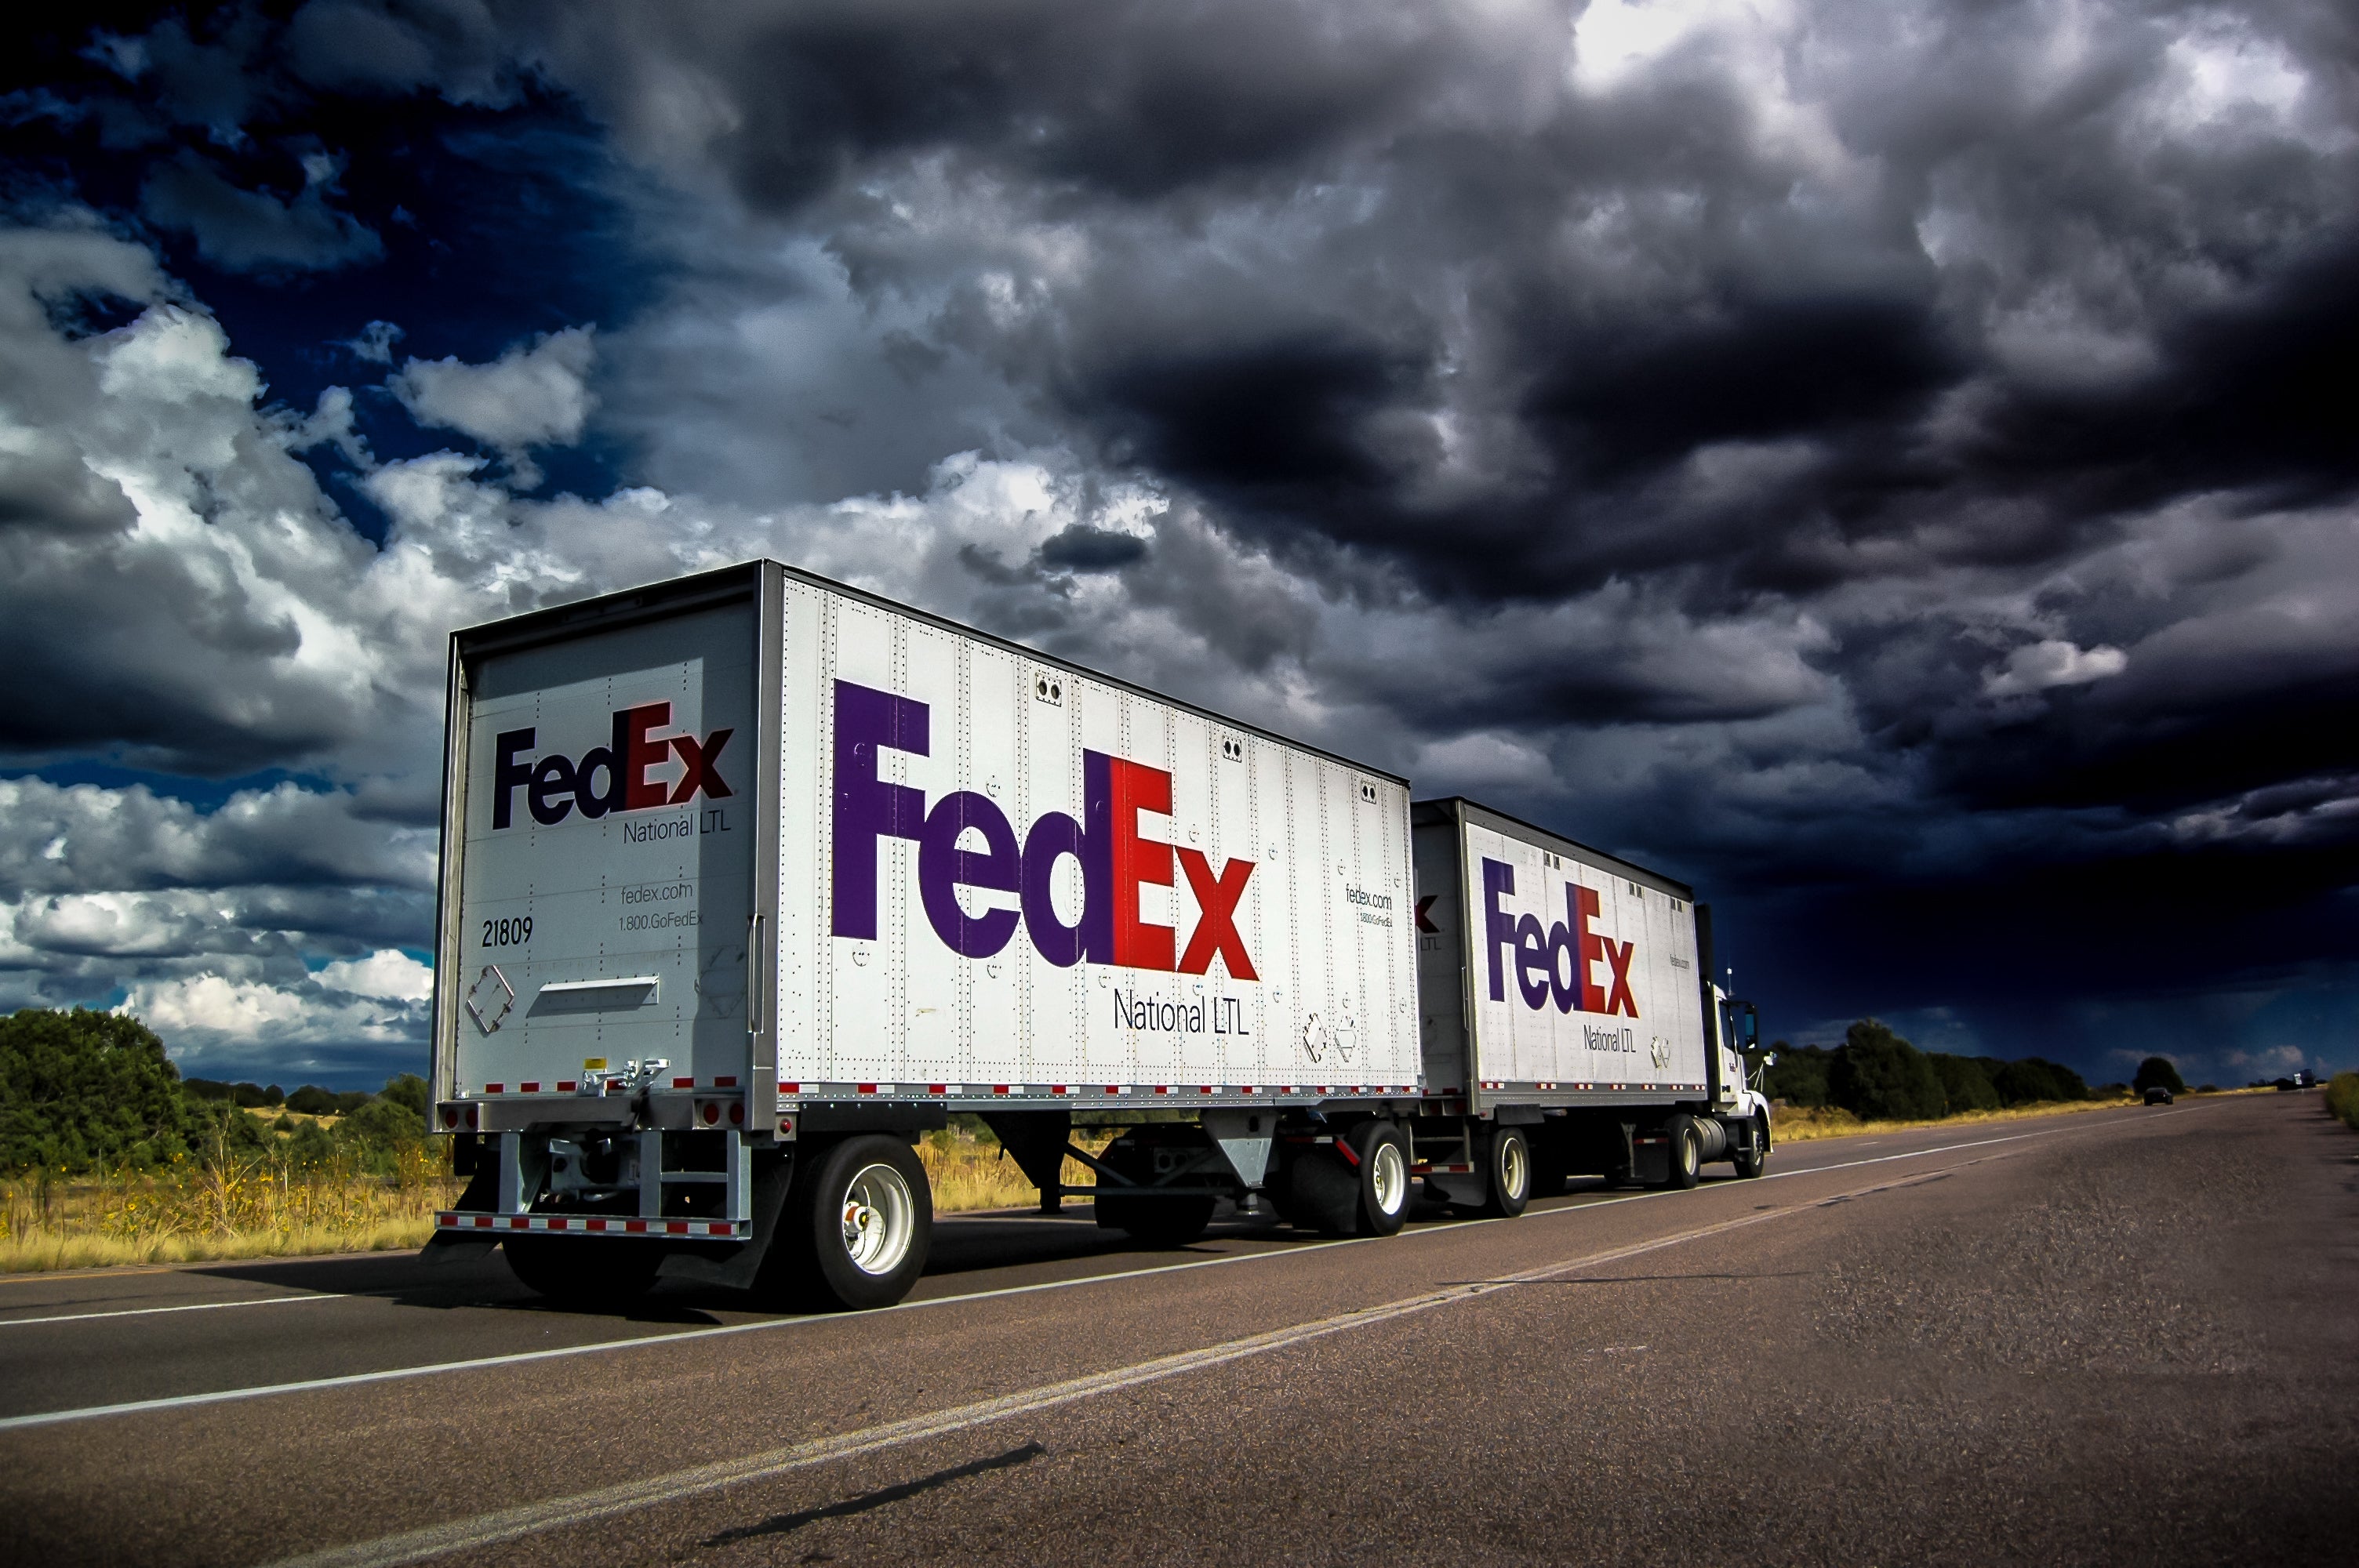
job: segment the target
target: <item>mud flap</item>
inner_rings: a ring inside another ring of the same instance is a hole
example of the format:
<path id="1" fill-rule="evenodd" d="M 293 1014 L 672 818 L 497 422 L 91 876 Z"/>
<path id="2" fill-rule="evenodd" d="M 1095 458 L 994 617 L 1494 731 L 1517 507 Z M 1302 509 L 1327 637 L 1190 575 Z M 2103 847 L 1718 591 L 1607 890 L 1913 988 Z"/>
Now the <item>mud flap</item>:
<path id="1" fill-rule="evenodd" d="M 777 1159 L 763 1162 L 754 1173 L 751 1198 L 752 1238 L 723 1256 L 676 1250 L 667 1256 L 658 1269 L 658 1278 L 739 1291 L 753 1289 L 762 1264 L 775 1238 L 791 1185 L 793 1154 L 789 1152 Z"/>

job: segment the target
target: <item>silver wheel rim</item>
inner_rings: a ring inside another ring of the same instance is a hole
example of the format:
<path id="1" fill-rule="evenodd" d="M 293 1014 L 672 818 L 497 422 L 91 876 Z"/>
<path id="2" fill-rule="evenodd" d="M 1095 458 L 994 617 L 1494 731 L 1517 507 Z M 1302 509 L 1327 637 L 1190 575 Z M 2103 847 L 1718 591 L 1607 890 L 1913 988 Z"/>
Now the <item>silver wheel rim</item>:
<path id="1" fill-rule="evenodd" d="M 1682 1174 L 1694 1174 L 1700 1167 L 1698 1139 L 1692 1131 L 1683 1131 L 1679 1139 Z"/>
<path id="2" fill-rule="evenodd" d="M 1405 1201 L 1408 1183 L 1406 1163 L 1397 1144 L 1388 1140 L 1379 1141 L 1371 1157 L 1374 1195 L 1379 1211 L 1388 1216 L 1399 1211 Z"/>
<path id="3" fill-rule="evenodd" d="M 1506 1140 L 1501 1161 L 1500 1171 L 1503 1192 L 1510 1201 L 1520 1201 L 1527 1192 L 1528 1175 L 1528 1151 L 1520 1139 Z"/>
<path id="4" fill-rule="evenodd" d="M 903 1174 L 890 1165 L 876 1162 L 860 1169 L 848 1184 L 842 1204 L 842 1238 L 849 1260 L 864 1273 L 878 1276 L 889 1274 L 902 1263 L 909 1249 L 915 1228 L 915 1202 Z"/>

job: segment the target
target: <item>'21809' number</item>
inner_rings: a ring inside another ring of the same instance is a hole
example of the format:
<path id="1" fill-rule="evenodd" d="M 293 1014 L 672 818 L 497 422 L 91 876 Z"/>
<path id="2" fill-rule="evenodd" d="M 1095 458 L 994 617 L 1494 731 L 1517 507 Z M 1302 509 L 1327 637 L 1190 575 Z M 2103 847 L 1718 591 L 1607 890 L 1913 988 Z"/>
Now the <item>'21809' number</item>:
<path id="1" fill-rule="evenodd" d="M 514 918 L 488 919 L 483 922 L 482 946 L 488 947 L 522 945 L 529 940 L 533 923 L 530 915 Z"/>

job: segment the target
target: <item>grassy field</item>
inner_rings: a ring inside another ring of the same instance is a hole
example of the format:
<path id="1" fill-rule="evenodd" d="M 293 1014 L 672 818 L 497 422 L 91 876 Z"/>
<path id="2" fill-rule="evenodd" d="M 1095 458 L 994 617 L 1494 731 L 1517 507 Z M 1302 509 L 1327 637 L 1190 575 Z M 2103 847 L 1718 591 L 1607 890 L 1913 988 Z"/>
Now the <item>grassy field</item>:
<path id="1" fill-rule="evenodd" d="M 2125 1093 L 2084 1101 L 2044 1102 L 1995 1110 L 1964 1112 L 1935 1119 L 1866 1121 L 1842 1108 L 1778 1108 L 1772 1111 L 1775 1142 L 1783 1143 L 1855 1135 L 1869 1131 L 1881 1132 L 1938 1127 L 1964 1127 L 2114 1108 L 2138 1104 L 2138 1096 Z M 2219 1094 L 2268 1093 L 2274 1090 L 2236 1089 L 2215 1091 Z M 2215 1098 L 2209 1095 L 2199 1097 L 2191 1092 L 2181 1098 Z"/>
<path id="2" fill-rule="evenodd" d="M 225 1152 L 156 1173 L 67 1181 L 35 1173 L 0 1182 L 0 1273 L 111 1266 L 416 1249 L 432 1234 L 434 1211 L 455 1203 L 464 1181 L 433 1171 L 425 1147 L 405 1150 L 397 1174 L 386 1179 L 330 1165 L 300 1168 L 266 1155 L 242 1159 Z M 938 1210 L 951 1212 L 1033 1206 L 1038 1193 L 996 1145 L 955 1127 L 925 1136 L 918 1151 L 930 1179 Z M 1076 1140 L 1094 1153 L 1111 1136 L 1111 1130 L 1077 1130 Z M 1064 1169 L 1068 1184 L 1092 1180 L 1085 1167 L 1069 1159 Z"/>

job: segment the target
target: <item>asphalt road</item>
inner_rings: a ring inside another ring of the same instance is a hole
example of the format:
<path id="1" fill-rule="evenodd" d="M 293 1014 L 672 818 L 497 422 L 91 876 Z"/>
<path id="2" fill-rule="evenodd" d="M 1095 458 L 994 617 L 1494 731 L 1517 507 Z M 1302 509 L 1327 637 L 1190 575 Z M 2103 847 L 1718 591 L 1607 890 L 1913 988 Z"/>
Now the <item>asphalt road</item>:
<path id="1" fill-rule="evenodd" d="M 1325 1244 L 1241 1221 L 1176 1254 L 1118 1248 L 1085 1217 L 944 1220 L 934 1269 L 908 1305 L 857 1317 L 766 1319 L 724 1295 L 669 1287 L 629 1317 L 549 1309 L 513 1284 L 498 1260 L 432 1271 L 402 1255 L 0 1281 L 0 1557 L 10 1563 L 550 1563 L 1248 1562 L 2352 1563 L 2359 1551 L 2359 1140 L 2322 1118 L 2315 1095 L 2279 1095 L 1789 1146 L 1760 1183 L 1719 1178 L 1690 1193 L 1578 1193 L 1510 1222 L 1421 1221 L 1398 1238 Z"/>

